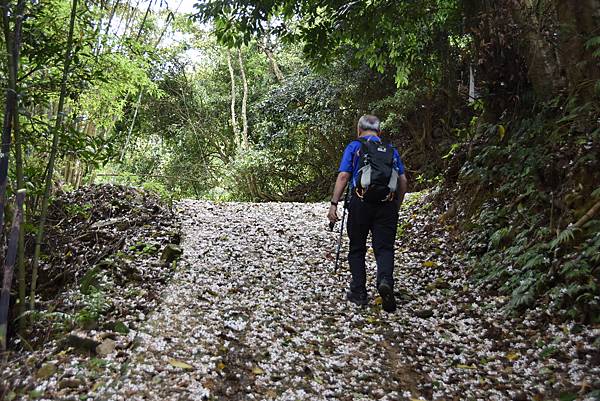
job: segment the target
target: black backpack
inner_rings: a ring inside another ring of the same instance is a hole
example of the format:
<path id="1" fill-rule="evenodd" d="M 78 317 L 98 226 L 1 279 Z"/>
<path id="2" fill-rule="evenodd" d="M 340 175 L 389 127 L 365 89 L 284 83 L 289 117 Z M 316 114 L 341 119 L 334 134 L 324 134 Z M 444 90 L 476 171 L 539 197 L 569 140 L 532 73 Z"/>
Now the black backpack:
<path id="1" fill-rule="evenodd" d="M 396 190 L 398 177 L 398 173 L 393 167 L 394 148 L 391 144 L 362 138 L 357 139 L 361 144 L 358 154 L 359 169 L 356 184 L 356 193 L 358 197 L 368 202 L 376 202 L 389 201 L 393 200 Z"/>

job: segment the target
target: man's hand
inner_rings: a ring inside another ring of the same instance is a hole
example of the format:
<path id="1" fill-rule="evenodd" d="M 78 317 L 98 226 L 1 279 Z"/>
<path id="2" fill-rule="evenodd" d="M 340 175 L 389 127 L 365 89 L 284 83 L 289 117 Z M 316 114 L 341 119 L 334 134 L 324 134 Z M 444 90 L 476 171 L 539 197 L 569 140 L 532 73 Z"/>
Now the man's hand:
<path id="1" fill-rule="evenodd" d="M 337 177 L 332 197 L 331 199 L 332 203 L 338 203 L 342 197 L 344 189 L 346 186 L 351 176 L 351 172 L 340 172 Z M 339 219 L 337 215 L 337 205 L 332 204 L 329 209 L 328 216 L 330 223 L 331 228 Z"/>
<path id="2" fill-rule="evenodd" d="M 337 213 L 337 206 L 333 205 L 331 205 L 329 209 L 328 214 L 327 216 L 330 222 L 330 223 L 335 224 L 339 219 Z"/>

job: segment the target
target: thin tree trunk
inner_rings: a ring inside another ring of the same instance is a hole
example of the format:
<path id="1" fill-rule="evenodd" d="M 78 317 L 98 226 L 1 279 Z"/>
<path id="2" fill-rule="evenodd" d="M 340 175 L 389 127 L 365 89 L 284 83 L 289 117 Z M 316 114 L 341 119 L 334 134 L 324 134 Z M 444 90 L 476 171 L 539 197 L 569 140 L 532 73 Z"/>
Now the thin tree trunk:
<path id="1" fill-rule="evenodd" d="M 58 150 L 60 134 L 63 128 L 64 115 L 63 111 L 66 97 L 69 70 L 72 59 L 73 41 L 73 37 L 78 0 L 73 0 L 71 10 L 69 30 L 64 60 L 63 72 L 61 82 L 61 88 L 56 119 L 56 123 L 54 129 L 52 145 L 48 162 L 45 185 L 40 213 L 40 218 L 35 241 L 34 254 L 32 260 L 32 274 L 30 292 L 30 310 L 33 311 L 35 307 L 35 297 L 40 254 L 47 214 L 53 178 L 54 168 L 56 158 Z"/>
<path id="2" fill-rule="evenodd" d="M 125 143 L 121 151 L 119 162 L 122 162 L 124 158 L 126 151 L 127 147 L 128 148 L 132 133 L 137 117 L 142 98 L 143 93 L 143 89 L 140 89 L 140 93 L 139 93 L 135 108 L 134 113 L 131 124 L 129 128 Z"/>
<path id="3" fill-rule="evenodd" d="M 234 142 L 237 149 L 240 145 L 239 136 L 240 136 L 238 127 L 237 122 L 235 106 L 236 106 L 236 91 L 234 71 L 231 60 L 231 53 L 229 49 L 227 49 L 227 59 L 231 82 L 231 122 L 234 134 Z"/>
<path id="4" fill-rule="evenodd" d="M 137 117 L 143 96 L 144 88 L 141 88 L 138 97 L 135 108 L 134 114 L 126 139 L 125 146 L 122 148 L 119 160 L 119 163 L 123 161 L 127 148 L 128 148 L 132 133 Z M 158 39 L 154 45 L 154 50 L 156 50 L 164 34 L 168 28 L 171 18 L 167 16 L 164 27 Z"/>
<path id="5" fill-rule="evenodd" d="M 138 41 L 140 37 L 143 30 L 144 25 L 150 12 L 153 2 L 154 1 L 150 0 L 146 11 L 142 20 L 139 27 L 138 32 L 136 36 L 136 41 Z"/>
<path id="6" fill-rule="evenodd" d="M 9 159 L 12 131 L 15 112 L 16 114 L 18 99 L 16 89 L 17 75 L 19 67 L 19 63 L 21 40 L 21 30 L 25 4 L 25 0 L 20 0 L 17 5 L 14 15 L 15 15 L 14 30 L 11 36 L 10 25 L 10 3 L 6 0 L 2 0 L 0 3 L 2 10 L 2 18 L 3 30 L 7 54 L 8 78 L 8 88 L 6 92 L 6 102 L 0 150 L 0 238 L 3 238 L 4 216 L 4 209 L 6 202 L 6 191 L 8 180 Z M 4 241 L 0 239 L 0 246 L 4 246 Z"/>
<path id="7" fill-rule="evenodd" d="M 241 47 L 238 50 L 238 56 L 243 86 L 243 93 L 241 109 L 242 125 L 242 130 L 241 134 L 242 138 L 242 149 L 246 151 L 249 147 L 248 134 L 247 107 L 248 87 L 243 61 Z"/>
<path id="8" fill-rule="evenodd" d="M 19 232 L 17 256 L 16 266 L 17 268 L 18 292 L 19 296 L 18 310 L 17 312 L 18 316 L 22 316 L 26 310 L 26 294 L 27 290 L 25 262 L 25 229 L 21 229 Z M 15 113 L 14 126 L 15 150 L 15 160 L 17 184 L 17 189 L 22 189 L 25 187 L 23 154 L 23 144 L 21 139 L 19 113 Z M 23 333 L 26 326 L 26 319 L 19 319 L 19 332 Z M 24 212 L 21 217 L 21 227 L 24 227 L 25 217 Z"/>
<path id="9" fill-rule="evenodd" d="M 128 1 L 127 5 L 128 5 L 127 15 L 124 19 L 120 19 L 120 21 L 116 32 L 120 32 L 121 21 L 125 20 L 125 24 L 121 38 L 128 37 L 132 36 L 129 30 L 133 30 L 132 20 L 133 22 L 137 13 L 139 4 L 140 4 L 140 0 L 137 0 L 136 6 L 132 6 Z M 117 51 L 120 51 L 123 47 L 124 42 L 121 39 L 117 47 Z"/>
<path id="10" fill-rule="evenodd" d="M 121 0 L 116 0 L 111 10 L 107 24 L 106 28 L 105 29 L 104 36 L 107 36 L 110 30 L 110 27 L 115 14 L 120 4 Z"/>
<path id="11" fill-rule="evenodd" d="M 65 164 L 64 169 L 63 176 L 65 183 L 69 183 L 69 180 L 71 172 L 72 166 L 71 158 L 70 156 L 66 156 Z"/>
<path id="12" fill-rule="evenodd" d="M 282 83 L 284 80 L 284 76 L 280 69 L 272 51 L 266 45 L 264 48 L 264 52 L 271 65 L 271 67 L 275 76 L 279 83 Z"/>
<path id="13" fill-rule="evenodd" d="M 5 352 L 7 343 L 7 329 L 10 292 L 14 267 L 16 260 L 20 229 L 23 212 L 23 205 L 25 197 L 25 189 L 20 189 L 16 195 L 16 211 L 14 216 L 9 240 L 7 256 L 4 262 L 4 267 L 3 284 L 0 296 L 0 350 Z"/>
<path id="14" fill-rule="evenodd" d="M 282 83 L 284 80 L 284 76 L 280 69 L 273 52 L 274 47 L 271 42 L 271 25 L 269 20 L 267 24 L 267 29 L 263 36 L 262 47 L 259 41 L 259 47 L 261 47 L 271 65 L 274 74 L 279 83 Z"/>
<path id="15" fill-rule="evenodd" d="M 86 165 L 85 167 L 80 161 L 78 164 L 77 176 L 75 178 L 75 188 L 78 189 L 81 187 L 81 182 L 82 184 L 83 177 L 87 169 Z"/>

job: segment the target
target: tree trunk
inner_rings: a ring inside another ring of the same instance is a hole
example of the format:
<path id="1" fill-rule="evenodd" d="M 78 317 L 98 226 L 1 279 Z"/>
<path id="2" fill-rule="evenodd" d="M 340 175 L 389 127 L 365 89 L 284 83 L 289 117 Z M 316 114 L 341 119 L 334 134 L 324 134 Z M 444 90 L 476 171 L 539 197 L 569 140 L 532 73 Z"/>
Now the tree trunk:
<path id="1" fill-rule="evenodd" d="M 25 189 L 20 189 L 16 195 L 16 208 L 9 240 L 7 256 L 4 262 L 3 277 L 3 284 L 0 297 L 0 350 L 5 352 L 7 343 L 7 333 L 8 313 L 10 296 L 10 292 L 14 267 L 16 259 L 21 223 L 23 212 L 23 205 L 25 197 Z"/>
<path id="2" fill-rule="evenodd" d="M 133 22 L 137 13 L 139 4 L 140 4 L 140 0 L 137 0 L 136 5 L 132 6 L 130 2 L 127 2 L 127 10 L 126 17 L 119 19 L 119 23 L 117 27 L 116 32 L 121 32 L 121 22 L 124 21 L 125 23 L 124 27 L 122 31 L 123 33 L 121 38 L 128 37 L 132 36 L 129 30 L 132 30 Z M 119 40 L 119 45 L 117 46 L 117 50 L 121 50 L 125 41 Z"/>
<path id="3" fill-rule="evenodd" d="M 69 183 L 70 176 L 72 167 L 71 158 L 70 156 L 66 156 L 65 158 L 63 176 L 65 183 Z"/>
<path id="4" fill-rule="evenodd" d="M 47 215 L 52 184 L 55 162 L 58 150 L 60 135 L 63 128 L 64 115 L 63 111 L 66 97 L 69 70 L 72 59 L 73 41 L 73 37 L 78 0 L 72 0 L 72 4 L 69 29 L 66 48 L 65 52 L 60 94 L 56 119 L 53 135 L 53 140 L 47 167 L 45 185 L 40 213 L 39 222 L 36 235 L 34 253 L 32 260 L 32 274 L 30 292 L 30 310 L 33 311 L 35 307 L 35 297 L 41 247 Z"/>
<path id="5" fill-rule="evenodd" d="M 284 80 L 284 76 L 280 69 L 273 52 L 274 47 L 271 42 L 271 24 L 269 20 L 267 23 L 267 29 L 263 36 L 262 45 L 259 40 L 259 47 L 261 47 L 271 65 L 274 74 L 279 83 L 282 83 Z"/>
<path id="6" fill-rule="evenodd" d="M 8 180 L 9 161 L 10 149 L 14 116 L 18 109 L 17 105 L 18 101 L 16 84 L 19 67 L 19 63 L 21 40 L 21 31 L 25 4 L 25 0 L 20 0 L 17 4 L 16 10 L 13 10 L 15 16 L 14 29 L 12 34 L 10 28 L 10 18 L 12 15 L 9 2 L 6 0 L 0 2 L 2 10 L 2 22 L 7 54 L 8 80 L 8 87 L 6 93 L 6 100 L 2 134 L 1 139 L 2 143 L 0 147 L 0 238 L 3 238 L 4 229 L 4 209 L 6 202 L 6 191 Z M 0 239 L 0 246 L 4 246 L 4 241 Z"/>
<path id="7" fill-rule="evenodd" d="M 594 58 L 591 50 L 586 48 L 586 41 L 595 36 L 600 36 L 600 0 L 555 0 L 557 16 L 560 27 L 560 50 L 559 55 L 565 71 L 569 90 L 572 94 L 581 93 L 583 97 L 588 99 L 593 96 L 595 83 L 600 77 L 600 68 L 598 64 L 598 59 Z"/>
<path id="8" fill-rule="evenodd" d="M 142 33 L 144 26 L 145 23 L 150 12 L 152 4 L 153 4 L 153 0 L 150 0 L 148 4 L 148 6 L 143 18 L 140 24 L 136 37 L 136 42 L 140 40 L 139 39 Z"/>
<path id="9" fill-rule="evenodd" d="M 263 48 L 265 54 L 271 65 L 271 67 L 275 76 L 279 83 L 282 83 L 284 80 L 284 76 L 280 69 L 276 60 L 273 53 L 270 48 L 265 45 Z"/>
<path id="10" fill-rule="evenodd" d="M 17 267 L 17 272 L 18 288 L 19 300 L 17 314 L 19 316 L 23 315 L 26 310 L 27 276 L 25 266 L 25 229 L 23 228 L 19 232 L 16 267 Z M 19 112 L 15 113 L 14 126 L 15 150 L 15 160 L 17 184 L 17 189 L 22 189 L 25 187 L 23 154 L 22 150 L 23 146 L 20 131 L 20 127 Z M 19 332 L 23 333 L 26 326 L 26 319 L 19 319 Z M 25 215 L 21 214 L 21 228 L 24 227 L 25 219 Z"/>
<path id="11" fill-rule="evenodd" d="M 556 56 L 556 53 L 552 45 L 543 35 L 543 30 L 548 28 L 543 26 L 536 11 L 541 6 L 537 0 L 525 0 L 513 7 L 513 15 L 515 20 L 519 25 L 522 30 L 522 38 L 524 46 L 523 51 L 520 52 L 527 65 L 527 75 L 532 85 L 537 97 L 541 99 L 548 99 L 562 89 L 565 85 L 564 79 L 561 75 L 559 61 Z"/>
<path id="12" fill-rule="evenodd" d="M 231 122 L 233 130 L 234 136 L 234 142 L 237 150 L 240 144 L 240 134 L 237 122 L 235 106 L 236 106 L 236 89 L 234 71 L 231 60 L 231 53 L 229 49 L 227 49 L 227 57 L 228 67 L 230 75 L 231 85 Z"/>
<path id="13" fill-rule="evenodd" d="M 248 87 L 243 61 L 241 47 L 238 50 L 238 56 L 240 68 L 241 75 L 243 84 L 243 93 L 241 109 L 242 125 L 242 133 L 241 131 L 242 139 L 242 149 L 246 151 L 249 147 L 248 134 L 247 107 Z"/>
<path id="14" fill-rule="evenodd" d="M 121 151 L 119 162 L 122 162 L 124 158 L 126 151 L 129 146 L 129 144 L 136 120 L 142 99 L 143 93 L 143 88 L 141 88 L 138 97 L 135 107 L 134 113 L 131 124 L 129 128 L 125 143 Z"/>
<path id="15" fill-rule="evenodd" d="M 107 20 L 107 25 L 105 29 L 104 36 L 107 36 L 110 30 L 110 27 L 115 14 L 120 4 L 121 0 L 116 0 L 111 10 L 108 21 Z"/>

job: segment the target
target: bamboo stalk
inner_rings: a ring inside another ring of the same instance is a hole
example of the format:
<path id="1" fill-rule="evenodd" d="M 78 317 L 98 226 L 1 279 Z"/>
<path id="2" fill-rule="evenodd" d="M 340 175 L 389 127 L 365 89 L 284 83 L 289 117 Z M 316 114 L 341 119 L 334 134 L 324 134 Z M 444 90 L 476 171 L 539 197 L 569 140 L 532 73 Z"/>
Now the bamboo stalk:
<path id="1" fill-rule="evenodd" d="M 239 138 L 240 132 L 239 134 L 239 129 L 237 123 L 236 112 L 235 108 L 236 104 L 236 91 L 234 70 L 232 65 L 231 58 L 231 53 L 229 49 L 227 49 L 227 57 L 228 69 L 230 74 L 231 86 L 231 122 L 234 134 L 234 141 L 237 147 L 240 143 Z"/>
<path id="2" fill-rule="evenodd" d="M 580 228 L 595 216 L 600 210 L 600 201 L 598 201 L 595 205 L 586 212 L 574 225 L 574 227 L 579 228 Z"/>
<path id="3" fill-rule="evenodd" d="M 0 8 L 2 8 L 2 25 L 6 48 L 8 74 L 8 87 L 6 91 L 6 98 L 4 118 L 1 138 L 0 155 L 0 236 L 3 236 L 4 218 L 4 208 L 6 201 L 6 190 L 8 181 L 9 159 L 14 117 L 17 110 L 18 97 L 16 90 L 17 75 L 19 67 L 18 65 L 20 54 L 22 22 L 25 4 L 25 0 L 20 0 L 17 4 L 16 10 L 11 11 L 9 1 L 3 0 L 0 3 Z M 15 18 L 13 32 L 11 32 L 10 25 L 10 18 L 13 14 Z M 0 245 L 4 245 L 4 241 L 0 241 Z"/>
<path id="4" fill-rule="evenodd" d="M 27 276 L 25 264 L 25 229 L 19 231 L 17 258 L 16 264 L 18 285 L 18 294 L 19 298 L 17 314 L 21 316 L 26 310 L 27 282 Z M 21 189 L 25 187 L 23 152 L 23 145 L 21 142 L 19 112 L 15 113 L 14 127 L 15 149 L 15 160 L 17 184 L 16 188 Z M 19 331 L 22 335 L 26 326 L 26 319 L 19 319 Z M 22 212 L 20 224 L 24 227 L 25 219 L 25 213 Z"/>
<path id="5" fill-rule="evenodd" d="M 0 350 L 6 350 L 7 342 L 8 312 L 13 273 L 16 260 L 20 229 L 23 212 L 23 205 L 26 193 L 25 189 L 20 189 L 16 195 L 16 212 L 13 218 L 12 228 L 10 234 L 7 255 L 5 259 L 3 271 L 4 271 L 2 288 L 0 296 Z"/>
<path id="6" fill-rule="evenodd" d="M 238 58 L 243 86 L 243 93 L 241 109 L 242 125 L 242 129 L 241 133 L 242 137 L 242 149 L 247 151 L 249 147 L 248 134 L 247 106 L 248 91 L 248 87 L 242 55 L 241 46 L 238 50 Z"/>
<path id="7" fill-rule="evenodd" d="M 29 302 L 31 312 L 35 307 L 35 297 L 39 264 L 39 260 L 41 251 L 41 246 L 47 215 L 52 184 L 55 162 L 58 151 L 60 133 L 63 128 L 64 115 L 63 111 L 66 98 L 68 76 L 72 59 L 73 39 L 78 0 L 73 0 L 71 10 L 69 31 L 67 41 L 61 83 L 61 89 L 58 106 L 56 122 L 54 129 L 52 145 L 47 167 L 47 172 L 40 214 L 40 218 L 35 241 L 34 254 L 32 260 L 32 273 Z"/>

